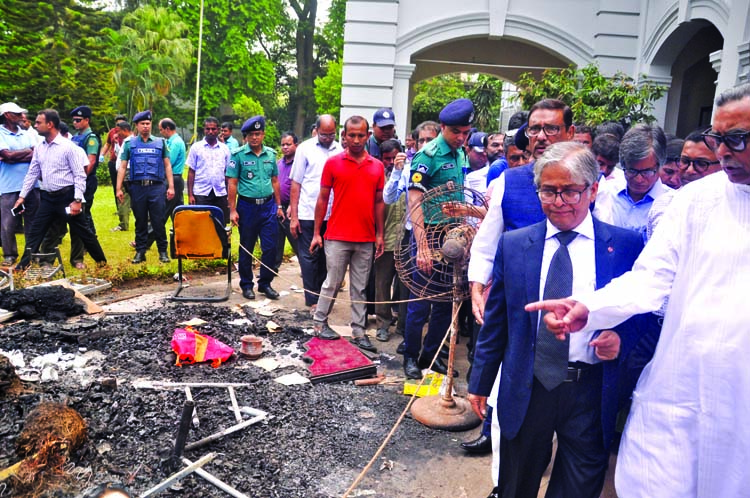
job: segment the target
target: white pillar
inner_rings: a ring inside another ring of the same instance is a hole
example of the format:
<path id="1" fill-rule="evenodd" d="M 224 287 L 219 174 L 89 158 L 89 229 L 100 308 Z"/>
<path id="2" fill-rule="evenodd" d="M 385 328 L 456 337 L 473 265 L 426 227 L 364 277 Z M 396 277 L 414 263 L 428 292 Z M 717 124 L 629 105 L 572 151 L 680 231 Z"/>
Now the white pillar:
<path id="1" fill-rule="evenodd" d="M 396 120 L 396 132 L 403 142 L 410 131 L 409 126 L 409 98 L 411 83 L 410 79 L 416 67 L 416 64 L 406 64 L 402 65 L 395 65 L 394 70 L 393 97 L 393 108 Z"/>

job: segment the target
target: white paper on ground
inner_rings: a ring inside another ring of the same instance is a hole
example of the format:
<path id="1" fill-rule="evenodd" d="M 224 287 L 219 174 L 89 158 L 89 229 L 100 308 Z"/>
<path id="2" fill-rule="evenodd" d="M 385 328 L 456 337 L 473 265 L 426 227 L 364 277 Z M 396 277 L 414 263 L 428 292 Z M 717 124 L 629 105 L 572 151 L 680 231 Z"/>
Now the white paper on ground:
<path id="1" fill-rule="evenodd" d="M 311 381 L 297 372 L 287 374 L 274 379 L 274 381 L 286 386 L 295 385 L 305 384 Z"/>

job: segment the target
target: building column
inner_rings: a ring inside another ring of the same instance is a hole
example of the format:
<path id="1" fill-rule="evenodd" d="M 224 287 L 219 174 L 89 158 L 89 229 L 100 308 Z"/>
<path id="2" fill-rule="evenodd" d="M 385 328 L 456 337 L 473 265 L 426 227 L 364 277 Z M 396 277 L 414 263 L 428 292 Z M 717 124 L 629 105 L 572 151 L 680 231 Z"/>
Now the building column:
<path id="1" fill-rule="evenodd" d="M 739 61 L 738 78 L 738 83 L 742 84 L 750 82 L 750 42 L 746 42 L 738 45 Z"/>
<path id="2" fill-rule="evenodd" d="M 410 116 L 409 99 L 411 87 L 411 77 L 416 67 L 416 64 L 406 64 L 404 65 L 395 65 L 394 70 L 393 97 L 393 108 L 396 120 L 396 131 L 402 142 L 410 131 Z"/>

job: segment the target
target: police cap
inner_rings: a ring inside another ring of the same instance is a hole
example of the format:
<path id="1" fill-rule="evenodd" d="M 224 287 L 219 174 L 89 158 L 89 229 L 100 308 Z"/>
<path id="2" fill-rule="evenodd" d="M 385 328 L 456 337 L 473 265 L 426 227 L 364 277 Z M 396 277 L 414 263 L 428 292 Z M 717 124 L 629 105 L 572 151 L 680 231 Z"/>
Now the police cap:
<path id="1" fill-rule="evenodd" d="M 474 148 L 478 152 L 483 152 L 485 145 L 485 141 L 487 134 L 483 132 L 474 132 L 470 137 L 467 145 Z"/>
<path id="2" fill-rule="evenodd" d="M 150 110 L 145 110 L 147 111 L 142 111 L 136 114 L 133 118 L 133 122 L 136 123 L 146 120 L 151 121 L 152 119 L 152 114 Z"/>
<path id="3" fill-rule="evenodd" d="M 241 133 L 246 134 L 255 131 L 265 131 L 265 119 L 262 115 L 258 115 L 252 117 L 245 121 L 241 128 Z"/>
<path id="4" fill-rule="evenodd" d="M 461 98 L 453 101 L 446 105 L 441 111 L 439 115 L 439 119 L 441 123 L 450 126 L 467 126 L 472 123 L 474 116 L 474 106 L 470 99 Z"/>
<path id="5" fill-rule="evenodd" d="M 516 132 L 514 137 L 515 141 L 515 144 L 517 148 L 523 151 L 527 149 L 529 144 L 529 140 L 525 133 L 528 124 L 524 123 Z"/>
<path id="6" fill-rule="evenodd" d="M 71 117 L 91 118 L 92 114 L 90 107 L 83 105 L 75 108 L 71 113 Z"/>
<path id="7" fill-rule="evenodd" d="M 395 125 L 394 114 L 392 109 L 388 108 L 381 108 L 376 111 L 373 116 L 373 124 L 379 127 L 383 127 L 388 126 Z"/>

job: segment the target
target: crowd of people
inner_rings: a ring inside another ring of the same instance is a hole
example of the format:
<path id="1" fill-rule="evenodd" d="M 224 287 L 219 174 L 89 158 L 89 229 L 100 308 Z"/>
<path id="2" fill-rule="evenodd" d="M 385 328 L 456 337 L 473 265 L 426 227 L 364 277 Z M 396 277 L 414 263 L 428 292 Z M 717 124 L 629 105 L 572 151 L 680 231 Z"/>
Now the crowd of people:
<path id="1" fill-rule="evenodd" d="M 570 106 L 550 98 L 512 116 L 505 131 L 473 129 L 474 105 L 468 98 L 451 101 L 434 120 L 421 123 L 401 142 L 395 134 L 396 119 L 391 108 L 377 109 L 371 120 L 355 115 L 344 121 L 337 141 L 337 120 L 331 115 L 318 116 L 307 141 L 288 131 L 280 136 L 279 153 L 265 144 L 265 117 L 253 116 L 241 125 L 242 145 L 233 136 L 233 126 L 210 116 L 203 121 L 203 138 L 187 148 L 169 117 L 157 122 L 161 139 L 153 136 L 151 111 L 119 117 L 103 143 L 90 129 L 91 109 L 81 105 L 70 114 L 77 133 L 71 137 L 56 110 L 39 111 L 32 129 L 23 108 L 12 102 L 0 105 L 0 235 L 5 266 L 27 267 L 34 252 L 58 245 L 69 226 L 71 234 L 71 263 L 81 266 L 86 252 L 98 263 L 107 263 L 89 212 L 97 189 L 95 167 L 107 161 L 121 223 L 114 230 L 128 230 L 130 211 L 135 219 L 134 264 L 143 263 L 150 245 L 156 243 L 160 262 L 169 262 L 165 226 L 174 208 L 185 203 L 216 206 L 240 234 L 239 273 L 242 296 L 254 300 L 256 277 L 251 252 L 260 238 L 261 254 L 256 290 L 274 300 L 280 296 L 272 286 L 287 240 L 298 257 L 305 294 L 317 337 L 332 340 L 340 337 L 327 321 L 348 271 L 353 345 L 376 352 L 367 330 L 367 314 L 376 316 L 375 340 L 386 342 L 395 334 L 403 337 L 398 349 L 406 378 L 421 379 L 425 367 L 450 376 L 441 342 L 451 323 L 451 303 L 419 298 L 404 285 L 395 269 L 395 253 L 406 245 L 413 249 L 414 267 L 408 278 L 426 283 L 438 264 L 431 250 L 439 220 L 423 200 L 434 188 L 459 185 L 485 198 L 470 211 L 480 224 L 471 246 L 468 270 L 471 291 L 461 332 L 469 338 L 469 401 L 485 422 L 479 438 L 461 444 L 468 453 L 493 452 L 493 497 L 536 497 L 557 437 L 557 452 L 546 496 L 558 497 L 600 496 L 619 412 L 630 413 L 619 452 L 616 483 L 619 496 L 742 496 L 750 486 L 744 464 L 750 452 L 750 431 L 744 421 L 750 410 L 750 375 L 739 363 L 748 345 L 743 289 L 750 235 L 750 151 L 750 85 L 727 91 L 717 99 L 713 125 L 680 138 L 666 134 L 658 124 L 599 123 L 594 126 L 574 123 Z M 22 224 L 27 243 L 19 262 L 15 234 Z"/>

